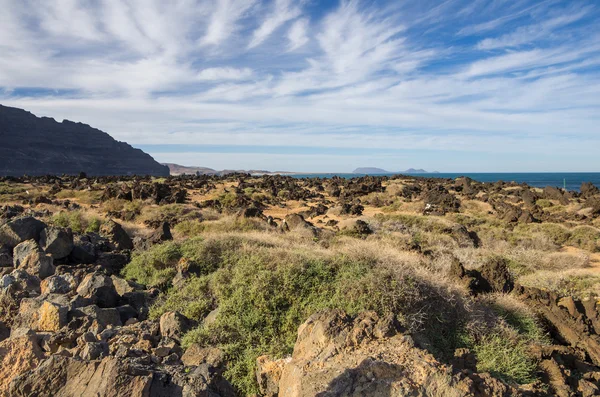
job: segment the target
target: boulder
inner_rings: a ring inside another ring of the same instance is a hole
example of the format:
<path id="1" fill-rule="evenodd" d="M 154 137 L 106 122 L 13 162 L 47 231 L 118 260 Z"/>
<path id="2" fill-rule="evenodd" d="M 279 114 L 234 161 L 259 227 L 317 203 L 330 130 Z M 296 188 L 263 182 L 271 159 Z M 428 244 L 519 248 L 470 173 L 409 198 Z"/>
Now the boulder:
<path id="1" fill-rule="evenodd" d="M 69 262 L 76 264 L 91 264 L 95 262 L 96 258 L 96 247 L 92 242 L 86 239 L 79 237 L 74 239 L 74 243 L 73 248 L 69 256 Z"/>
<path id="2" fill-rule="evenodd" d="M 595 195 L 599 195 L 600 193 L 600 189 L 590 182 L 583 182 L 581 185 L 580 189 L 581 195 L 583 198 L 588 198 Z"/>
<path id="3" fill-rule="evenodd" d="M 364 221 L 359 219 L 355 221 L 353 227 L 352 225 L 351 231 L 361 236 L 365 236 L 373 233 L 373 232 L 369 226 L 369 224 Z"/>
<path id="4" fill-rule="evenodd" d="M 39 331 L 57 332 L 64 326 L 67 324 L 67 315 L 68 311 L 67 307 L 54 303 L 48 301 L 44 301 L 39 310 L 39 317 L 37 329 Z"/>
<path id="5" fill-rule="evenodd" d="M 0 342 L 4 341 L 6 339 L 10 336 L 10 330 L 6 325 L 4 322 L 0 321 Z"/>
<path id="6" fill-rule="evenodd" d="M 285 231 L 302 230 L 307 230 L 311 232 L 314 236 L 318 236 L 318 229 L 311 223 L 305 220 L 303 216 L 299 214 L 289 214 L 285 216 L 285 217 L 280 227 Z"/>
<path id="7" fill-rule="evenodd" d="M 40 246 L 46 253 L 51 255 L 55 259 L 59 259 L 64 258 L 70 255 L 74 247 L 73 236 L 71 229 L 67 228 L 47 227 L 41 232 L 40 241 Z"/>
<path id="8" fill-rule="evenodd" d="M 30 274 L 23 270 L 15 269 L 8 275 L 3 276 L 0 282 L 0 286 L 5 287 L 9 285 L 15 285 L 15 288 L 20 291 L 24 291 L 35 294 L 41 292 L 40 285 L 41 281 L 39 277 Z"/>
<path id="9" fill-rule="evenodd" d="M 197 344 L 191 344 L 186 350 L 181 359 L 184 365 L 189 366 L 198 366 L 204 364 L 208 364 L 214 367 L 221 367 L 225 361 L 225 353 L 220 349 L 212 347 L 202 347 Z"/>
<path id="10" fill-rule="evenodd" d="M 11 251 L 9 247 L 2 244 L 0 244 L 0 268 L 8 267 L 12 267 L 13 265 L 13 259 L 11 253 Z"/>
<path id="11" fill-rule="evenodd" d="M 176 368 L 156 368 L 151 364 L 136 363 L 137 358 L 122 358 L 106 357 L 100 360 L 84 361 L 58 355 L 54 355 L 43 361 L 35 370 L 22 370 L 22 375 L 14 379 L 7 394 L 13 397 L 46 396 L 69 397 L 127 396 L 136 397 L 164 397 L 169 396 L 190 397 L 194 396 L 233 397 L 237 395 L 230 384 L 222 378 L 219 372 L 207 366 L 201 366 L 187 373 L 179 373 Z"/>
<path id="12" fill-rule="evenodd" d="M 31 239 L 32 240 L 27 240 L 21 243 L 14 247 L 13 252 L 13 266 L 18 269 L 19 267 L 26 257 L 35 252 L 43 253 L 40 247 L 36 241 Z"/>
<path id="13" fill-rule="evenodd" d="M 72 310 L 71 315 L 75 318 L 88 317 L 89 319 L 97 321 L 97 324 L 103 329 L 109 326 L 113 326 L 113 327 L 122 325 L 121 318 L 119 311 L 115 308 L 101 308 L 96 305 L 87 306 Z"/>
<path id="14" fill-rule="evenodd" d="M 0 226 L 0 244 L 6 245 L 10 248 L 14 247 L 24 241 L 32 239 L 38 241 L 42 231 L 46 226 L 43 222 L 29 216 L 26 217 L 16 218 Z"/>
<path id="15" fill-rule="evenodd" d="M 9 386 L 12 380 L 22 374 L 35 368 L 44 356 L 43 352 L 38 344 L 37 339 L 34 335 L 26 335 L 26 336 L 7 339 L 0 343 L 0 396 L 14 396 L 13 392 L 9 392 Z M 29 394 L 30 397 L 35 394 Z"/>
<path id="16" fill-rule="evenodd" d="M 569 203 L 569 199 L 565 195 L 563 191 L 562 190 L 552 186 L 547 186 L 544 190 L 544 196 L 546 199 L 559 201 L 560 204 L 564 205 L 568 205 Z"/>
<path id="17" fill-rule="evenodd" d="M 277 397 L 279 390 L 279 384 L 284 366 L 288 360 L 285 359 L 273 360 L 268 356 L 261 356 L 257 358 L 256 369 L 256 378 L 259 388 L 261 396 L 270 397 Z"/>
<path id="18" fill-rule="evenodd" d="M 182 314 L 178 312 L 171 311 L 163 314 L 160 318 L 160 332 L 163 337 L 167 337 L 179 341 L 183 334 L 189 330 L 193 327 L 193 322 Z"/>
<path id="19" fill-rule="evenodd" d="M 77 294 L 81 295 L 84 298 L 91 298 L 99 307 L 106 308 L 117 306 L 116 305 L 119 299 L 117 292 L 110 277 L 98 272 L 87 274 L 77 289 Z"/>
<path id="20" fill-rule="evenodd" d="M 168 222 L 163 222 L 159 228 L 154 231 L 148 239 L 149 243 L 156 244 L 167 241 L 174 239 L 171 233 L 170 226 Z"/>
<path id="21" fill-rule="evenodd" d="M 55 267 L 53 263 L 53 258 L 49 255 L 44 254 L 41 252 L 33 252 L 23 259 L 18 268 L 18 269 L 23 270 L 32 275 L 38 276 L 42 280 L 54 274 L 55 272 Z"/>
<path id="22" fill-rule="evenodd" d="M 130 260 L 130 256 L 126 253 L 120 252 L 102 252 L 97 255 L 96 264 L 102 267 L 106 272 L 106 273 L 111 275 L 115 274 L 119 274 L 121 271 Z"/>
<path id="23" fill-rule="evenodd" d="M 96 360 L 108 356 L 109 352 L 109 348 L 107 342 L 99 342 L 86 342 L 80 354 L 80 358 L 87 361 Z"/>
<path id="24" fill-rule="evenodd" d="M 41 284 L 41 290 L 42 294 L 54 293 L 59 294 L 66 294 L 74 290 L 76 286 L 76 281 L 74 277 L 68 273 L 63 274 L 51 276 L 43 280 Z"/>
<path id="25" fill-rule="evenodd" d="M 267 379 L 258 380 L 267 388 L 268 394 L 291 397 L 326 396 L 357 396 L 386 397 L 398 395 L 442 395 L 426 389 L 429 385 L 428 379 L 436 374 L 448 376 L 443 365 L 438 362 L 426 351 L 415 348 L 411 338 L 403 335 L 392 329 L 380 333 L 382 328 L 388 327 L 389 322 L 379 318 L 375 313 L 367 312 L 353 318 L 340 311 L 334 310 L 315 314 L 299 327 L 298 336 L 291 359 L 286 360 L 281 371 L 281 377 L 276 391 L 273 383 L 279 373 L 276 363 L 268 364 L 275 367 L 272 371 L 261 372 L 267 376 L 271 372 L 274 376 L 273 380 Z M 411 394 L 402 394 L 402 390 L 410 391 Z M 424 390 L 419 390 L 419 385 L 423 385 Z"/>
<path id="26" fill-rule="evenodd" d="M 121 225 L 112 220 L 110 220 L 103 224 L 100 230 L 101 235 L 107 238 L 116 250 L 129 250 L 133 249 L 133 241 Z"/>

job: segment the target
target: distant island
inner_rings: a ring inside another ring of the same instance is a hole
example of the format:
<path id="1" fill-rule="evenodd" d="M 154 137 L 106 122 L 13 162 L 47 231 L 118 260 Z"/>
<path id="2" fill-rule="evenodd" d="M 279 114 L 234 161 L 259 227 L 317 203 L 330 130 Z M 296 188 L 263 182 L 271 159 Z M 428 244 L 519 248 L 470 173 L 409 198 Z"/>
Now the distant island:
<path id="1" fill-rule="evenodd" d="M 380 168 L 372 167 L 360 167 L 355 169 L 352 173 L 357 174 L 371 174 L 369 175 L 378 174 L 415 174 L 436 173 L 440 173 L 437 171 L 429 172 L 423 169 L 418 169 L 410 168 L 404 171 L 388 171 Z"/>
<path id="2" fill-rule="evenodd" d="M 255 175 L 284 175 L 295 174 L 294 172 L 278 171 L 273 172 L 266 170 L 235 170 L 231 169 L 221 170 L 217 170 L 207 167 L 191 166 L 187 166 L 171 163 L 163 163 L 162 165 L 169 167 L 170 175 L 176 176 L 177 175 L 225 175 L 235 173 L 245 173 Z"/>

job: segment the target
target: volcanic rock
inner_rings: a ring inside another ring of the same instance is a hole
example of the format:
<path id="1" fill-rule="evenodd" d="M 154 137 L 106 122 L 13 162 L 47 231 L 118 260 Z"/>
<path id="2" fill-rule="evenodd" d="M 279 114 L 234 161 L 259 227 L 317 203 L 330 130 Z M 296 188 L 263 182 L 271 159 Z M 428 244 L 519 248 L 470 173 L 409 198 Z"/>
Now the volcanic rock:
<path id="1" fill-rule="evenodd" d="M 73 239 L 73 235 L 71 229 L 67 229 L 55 227 L 47 227 L 41 232 L 40 241 L 40 246 L 46 253 L 51 255 L 55 259 L 59 259 L 67 257 L 72 251 L 74 246 Z"/>

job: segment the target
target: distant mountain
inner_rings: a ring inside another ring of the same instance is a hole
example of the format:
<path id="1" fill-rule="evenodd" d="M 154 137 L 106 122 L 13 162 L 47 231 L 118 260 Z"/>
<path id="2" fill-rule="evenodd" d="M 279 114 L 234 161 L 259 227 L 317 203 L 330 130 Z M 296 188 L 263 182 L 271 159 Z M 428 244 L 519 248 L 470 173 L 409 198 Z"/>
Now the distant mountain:
<path id="1" fill-rule="evenodd" d="M 150 155 L 123 142 L 116 141 L 108 134 L 85 124 L 65 120 L 60 123 L 51 118 L 44 117 L 40 118 L 24 110 L 0 105 L 0 175 L 20 176 L 25 175 L 66 174 L 77 174 L 83 171 L 89 175 L 140 175 L 169 176 L 169 169 L 155 161 Z"/>
<path id="2" fill-rule="evenodd" d="M 361 168 L 357 168 L 351 173 L 360 174 L 385 174 L 390 172 L 383 169 L 374 167 L 359 167 Z"/>
<path id="3" fill-rule="evenodd" d="M 235 173 L 243 173 L 255 175 L 266 175 L 281 174 L 281 175 L 294 174 L 289 172 L 281 171 L 272 172 L 267 170 L 235 170 L 231 169 L 221 170 L 215 170 L 211 168 L 194 166 L 184 166 L 176 164 L 169 163 L 162 164 L 168 167 L 171 175 L 193 175 L 197 174 L 202 175 L 223 175 Z"/>
<path id="4" fill-rule="evenodd" d="M 215 169 L 205 167 L 185 166 L 180 165 L 171 163 L 164 163 L 162 164 L 168 167 L 171 175 L 194 175 L 198 174 L 205 175 L 211 175 L 218 174 L 218 171 L 214 170 Z"/>
<path id="5" fill-rule="evenodd" d="M 421 174 L 430 173 L 423 169 L 418 169 L 410 168 L 404 171 L 391 172 L 380 168 L 372 167 L 362 167 L 354 170 L 352 173 L 359 174 L 372 174 L 370 175 L 379 174 L 388 174 L 386 173 L 395 174 Z M 436 170 L 431 173 L 438 173 Z"/>

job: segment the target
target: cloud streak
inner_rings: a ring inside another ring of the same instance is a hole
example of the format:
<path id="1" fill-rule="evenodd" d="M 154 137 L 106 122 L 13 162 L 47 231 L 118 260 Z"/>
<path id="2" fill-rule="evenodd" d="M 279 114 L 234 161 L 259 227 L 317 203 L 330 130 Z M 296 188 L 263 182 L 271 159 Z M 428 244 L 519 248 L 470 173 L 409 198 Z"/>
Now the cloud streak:
<path id="1" fill-rule="evenodd" d="M 22 107 L 41 115 L 87 122 L 133 144 L 191 144 L 349 148 L 431 151 L 441 154 L 428 159 L 436 169 L 435 158 L 451 160 L 453 150 L 471 154 L 475 170 L 483 165 L 480 152 L 537 157 L 541 168 L 555 164 L 547 159 L 553 153 L 571 153 L 582 168 L 600 169 L 600 160 L 592 155 L 600 145 L 600 41 L 599 10 L 591 0 L 578 2 L 520 0 L 504 6 L 494 0 L 403 3 L 349 0 L 326 6 L 318 2 L 279 0 L 174 0 L 168 3 L 157 0 L 59 0 L 49 3 L 36 0 L 0 0 L 0 103 Z M 285 169 L 302 169 L 303 156 L 296 154 Z M 244 168 L 244 157 L 229 156 L 230 168 Z M 328 164 L 326 154 L 314 164 Z M 398 170 L 415 164 L 398 164 Z M 273 162 L 283 157 L 270 155 Z M 212 166 L 199 160 L 197 165 Z"/>

